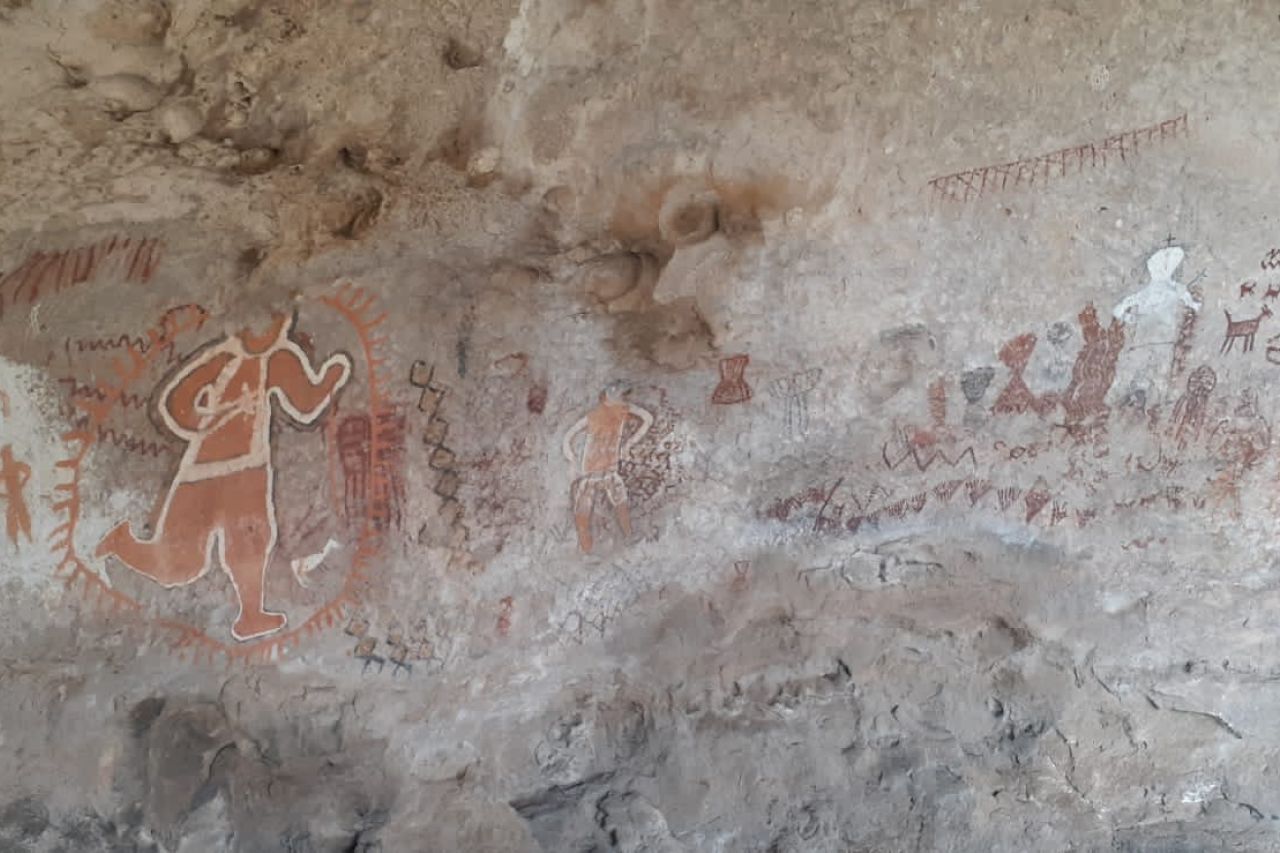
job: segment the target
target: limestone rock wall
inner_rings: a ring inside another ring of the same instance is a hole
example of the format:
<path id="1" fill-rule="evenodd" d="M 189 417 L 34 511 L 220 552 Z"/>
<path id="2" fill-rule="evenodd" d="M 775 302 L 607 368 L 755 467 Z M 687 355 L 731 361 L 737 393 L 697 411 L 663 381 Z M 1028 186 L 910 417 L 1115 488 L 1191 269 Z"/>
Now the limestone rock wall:
<path id="1" fill-rule="evenodd" d="M 1054 2 L 539 0 L 434 3 L 302 0 L 0 0 L 0 644 L 0 851 L 625 851 L 1164 851 L 1277 849 L 1277 629 L 1275 382 L 1280 366 L 1280 272 L 1273 90 L 1280 20 L 1271 4 L 1060 0 Z"/>

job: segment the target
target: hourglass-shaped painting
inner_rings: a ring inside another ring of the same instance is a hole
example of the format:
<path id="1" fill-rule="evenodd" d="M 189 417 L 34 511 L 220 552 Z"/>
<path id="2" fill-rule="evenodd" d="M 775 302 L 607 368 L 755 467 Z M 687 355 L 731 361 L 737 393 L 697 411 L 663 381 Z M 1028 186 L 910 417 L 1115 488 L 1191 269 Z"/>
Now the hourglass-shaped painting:
<path id="1" fill-rule="evenodd" d="M 720 405 L 730 405 L 750 401 L 753 392 L 743 376 L 750 357 L 746 353 L 720 359 L 719 366 L 720 379 L 712 395 L 712 403 Z"/>

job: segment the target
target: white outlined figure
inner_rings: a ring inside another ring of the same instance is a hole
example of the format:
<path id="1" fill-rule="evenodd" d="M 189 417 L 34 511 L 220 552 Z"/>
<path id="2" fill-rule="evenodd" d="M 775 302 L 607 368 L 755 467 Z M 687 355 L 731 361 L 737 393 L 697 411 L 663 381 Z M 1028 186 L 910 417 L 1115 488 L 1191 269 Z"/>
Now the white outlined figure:
<path id="1" fill-rule="evenodd" d="M 815 389 L 822 374 L 822 368 L 817 367 L 799 371 L 771 382 L 769 388 L 771 395 L 784 399 L 785 409 L 785 424 L 789 437 L 793 440 L 802 440 L 807 436 L 809 427 L 809 394 Z"/>
<path id="2" fill-rule="evenodd" d="M 254 335 L 248 328 L 201 351 L 184 363 L 160 392 L 158 410 L 165 427 L 188 443 L 158 515 L 152 539 L 139 541 L 126 520 L 105 535 L 95 552 L 98 557 L 114 556 L 131 569 L 168 588 L 194 583 L 212 567 L 214 552 L 231 579 L 238 598 L 239 614 L 230 631 L 235 639 L 244 641 L 273 633 L 286 625 L 285 614 L 264 610 L 264 577 L 278 534 L 273 497 L 274 481 L 270 441 L 272 400 L 298 425 L 314 424 L 351 376 L 351 361 L 345 354 L 335 354 L 314 370 L 307 355 L 289 336 L 295 317 L 276 315 L 266 335 Z"/>

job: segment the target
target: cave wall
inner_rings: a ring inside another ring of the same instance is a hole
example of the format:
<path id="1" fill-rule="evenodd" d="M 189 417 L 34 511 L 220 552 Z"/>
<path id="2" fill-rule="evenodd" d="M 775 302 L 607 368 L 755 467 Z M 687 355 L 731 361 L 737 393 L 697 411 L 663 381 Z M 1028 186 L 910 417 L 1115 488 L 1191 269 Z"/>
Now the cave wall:
<path id="1" fill-rule="evenodd" d="M 302 0 L 0 0 L 0 579 L 0 851 L 760 851 L 1268 850 L 1276 848 L 1277 574 L 1272 388 L 1280 363 L 1280 238 L 1275 229 L 1277 117 L 1265 105 L 1280 64 L 1273 4 L 1057 0 L 1053 2 L 540 0 L 432 3 Z"/>

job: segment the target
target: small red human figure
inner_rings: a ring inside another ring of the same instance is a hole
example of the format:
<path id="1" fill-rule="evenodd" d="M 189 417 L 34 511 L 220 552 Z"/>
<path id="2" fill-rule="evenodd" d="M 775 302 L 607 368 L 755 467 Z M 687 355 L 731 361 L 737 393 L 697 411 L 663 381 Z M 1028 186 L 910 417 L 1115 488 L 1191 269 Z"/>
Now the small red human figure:
<path id="1" fill-rule="evenodd" d="M 1247 388 L 1241 392 L 1239 402 L 1232 415 L 1219 419 L 1208 435 L 1207 446 L 1218 473 L 1210 482 L 1210 492 L 1216 503 L 1231 502 L 1233 514 L 1238 516 L 1241 509 L 1239 495 L 1241 478 L 1260 463 L 1271 447 L 1272 433 L 1270 423 L 1260 414 L 1257 391 Z"/>
<path id="2" fill-rule="evenodd" d="M 17 547 L 20 534 L 25 535 L 28 542 L 32 541 L 30 517 L 23 492 L 31 476 L 31 470 L 28 465 L 14 459 L 11 445 L 5 445 L 0 451 L 0 483 L 3 487 L 0 497 L 6 501 L 6 533 L 11 542 Z"/>
<path id="3" fill-rule="evenodd" d="M 514 600 L 512 596 L 505 596 L 500 601 L 500 605 L 499 616 L 497 622 L 497 631 L 500 636 L 505 637 L 509 634 L 512 622 L 512 616 L 514 608 Z"/>
<path id="4" fill-rule="evenodd" d="M 264 609 L 264 575 L 278 535 L 273 497 L 275 482 L 270 443 L 273 400 L 298 425 L 314 424 L 351 375 L 351 360 L 344 354 L 333 355 L 316 370 L 300 346 L 288 337 L 295 318 L 277 314 L 268 332 L 258 336 L 247 328 L 191 357 L 160 392 L 159 413 L 167 429 L 188 443 L 159 511 L 152 539 L 138 540 L 127 520 L 114 527 L 97 546 L 96 557 L 114 556 L 131 569 L 168 588 L 194 583 L 212 567 L 215 553 L 233 583 L 240 612 L 231 629 L 232 637 L 242 641 L 270 634 L 286 626 L 286 615 Z"/>
<path id="5" fill-rule="evenodd" d="M 591 525 L 597 492 L 603 491 L 611 505 L 624 536 L 630 537 L 632 532 L 627 491 L 619 470 L 621 460 L 652 426 L 653 416 L 647 411 L 622 400 L 620 387 L 611 385 L 601 392 L 598 405 L 573 425 L 565 436 L 562 447 L 565 458 L 578 469 L 571 491 L 572 501 L 580 548 L 584 552 L 590 552 L 593 546 Z M 579 432 L 586 432 L 586 440 L 580 459 L 576 458 L 574 441 Z M 624 439 L 628 423 L 633 418 L 639 421 L 639 426 Z"/>
<path id="6" fill-rule="evenodd" d="M 1069 424 L 1076 425 L 1093 416 L 1105 416 L 1110 411 L 1104 402 L 1114 380 L 1117 362 L 1125 342 L 1125 327 L 1121 321 L 1113 319 L 1108 327 L 1101 327 L 1095 307 L 1090 303 L 1077 316 L 1083 339 L 1083 344 L 1072 370 L 1071 381 L 1060 399 Z"/>
<path id="7" fill-rule="evenodd" d="M 1190 442 L 1198 441 L 1205 423 L 1209 398 L 1217 383 L 1217 373 L 1208 365 L 1200 365 L 1187 377 L 1186 392 L 1176 401 L 1172 415 L 1173 436 L 1180 448 L 1184 448 Z"/>
<path id="8" fill-rule="evenodd" d="M 545 384 L 539 383 L 531 386 L 527 394 L 526 401 L 526 408 L 531 413 L 541 415 L 544 411 L 546 406 L 548 395 L 548 389 Z"/>

